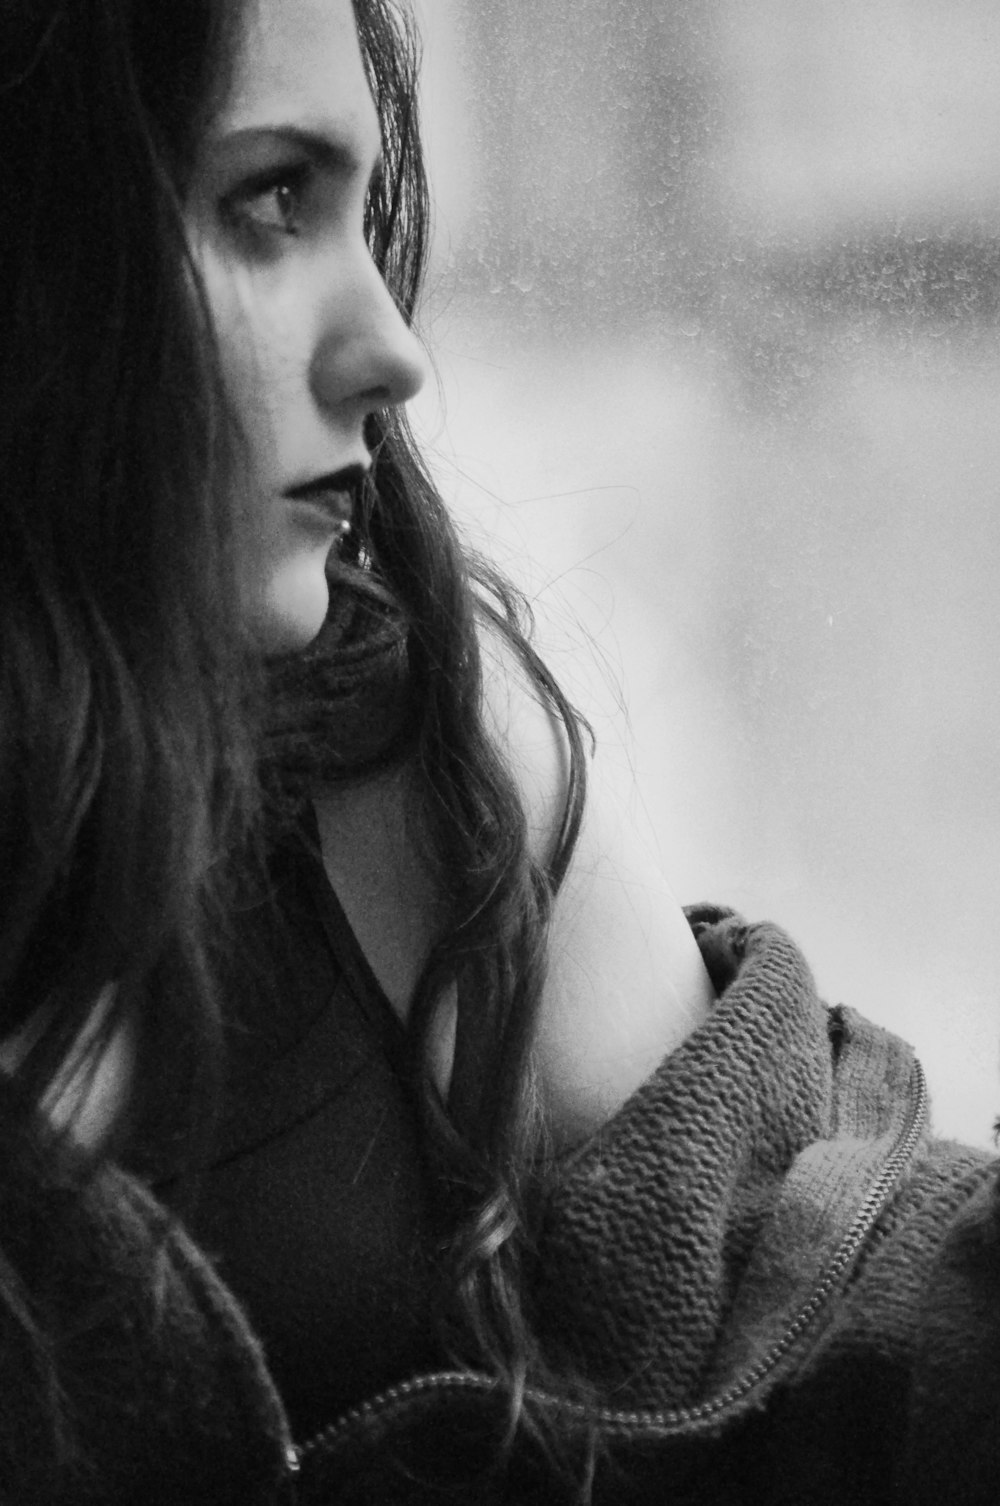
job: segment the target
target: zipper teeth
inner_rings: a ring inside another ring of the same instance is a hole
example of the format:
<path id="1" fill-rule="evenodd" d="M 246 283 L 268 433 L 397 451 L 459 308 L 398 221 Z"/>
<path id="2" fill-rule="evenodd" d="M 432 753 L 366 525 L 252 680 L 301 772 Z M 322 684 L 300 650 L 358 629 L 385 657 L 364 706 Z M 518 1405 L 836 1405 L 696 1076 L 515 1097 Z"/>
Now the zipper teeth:
<path id="1" fill-rule="evenodd" d="M 671 1434 L 684 1427 L 714 1422 L 733 1405 L 743 1400 L 778 1367 L 808 1330 L 849 1273 L 875 1222 L 885 1206 L 900 1175 L 912 1157 L 924 1129 L 927 1110 L 926 1080 L 921 1064 L 914 1058 L 912 1079 L 916 1086 L 915 1102 L 910 1117 L 879 1176 L 870 1189 L 812 1295 L 795 1316 L 783 1334 L 759 1360 L 724 1392 L 690 1408 L 680 1408 L 658 1413 L 638 1414 L 656 1430 Z M 605 1421 L 610 1425 L 616 1420 L 609 1415 Z M 618 1414 L 623 1425 L 628 1414 Z"/>
<path id="2" fill-rule="evenodd" d="M 920 1062 L 914 1058 L 912 1080 L 916 1088 L 913 1110 L 877 1180 L 873 1183 L 814 1291 L 768 1351 L 724 1391 L 694 1406 L 660 1410 L 622 1410 L 606 1407 L 595 1408 L 528 1386 L 525 1395 L 535 1403 L 582 1421 L 594 1421 L 611 1433 L 646 1431 L 665 1437 L 717 1423 L 726 1412 L 744 1399 L 778 1368 L 809 1329 L 848 1273 L 924 1131 L 927 1109 L 926 1079 Z M 390 1406 L 429 1391 L 494 1391 L 499 1384 L 489 1376 L 453 1371 L 427 1373 L 385 1390 L 345 1414 L 296 1449 L 296 1467 L 313 1452 L 334 1450 L 341 1437 Z"/>

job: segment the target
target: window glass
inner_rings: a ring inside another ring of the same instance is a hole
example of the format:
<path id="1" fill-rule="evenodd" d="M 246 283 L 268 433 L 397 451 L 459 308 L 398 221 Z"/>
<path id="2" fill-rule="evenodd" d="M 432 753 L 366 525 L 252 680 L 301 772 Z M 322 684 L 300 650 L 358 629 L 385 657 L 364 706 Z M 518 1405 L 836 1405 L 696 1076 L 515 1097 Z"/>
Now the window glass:
<path id="1" fill-rule="evenodd" d="M 419 421 L 439 478 L 473 538 L 488 534 L 501 561 L 541 596 L 554 666 L 608 730 L 619 685 L 632 720 L 619 742 L 622 772 L 650 813 L 666 871 L 683 899 L 713 898 L 782 922 L 806 948 L 825 998 L 847 1001 L 915 1042 L 931 1078 L 938 1128 L 985 1144 L 1000 1101 L 1000 611 L 1000 8 L 991 0 L 424 0 L 425 106 L 437 224 L 424 326 L 438 363 L 441 390 L 420 400 Z M 593 640 L 582 660 L 566 650 L 572 638 Z"/>

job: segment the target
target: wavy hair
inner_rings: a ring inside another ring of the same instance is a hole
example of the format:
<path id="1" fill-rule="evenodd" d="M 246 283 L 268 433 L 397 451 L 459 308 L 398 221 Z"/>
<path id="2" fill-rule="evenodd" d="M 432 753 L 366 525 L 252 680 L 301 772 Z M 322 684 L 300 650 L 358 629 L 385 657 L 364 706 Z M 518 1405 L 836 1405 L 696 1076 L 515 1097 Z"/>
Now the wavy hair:
<path id="1" fill-rule="evenodd" d="M 13 1147 L 86 1026 L 109 979 L 117 985 L 96 1037 L 98 1049 L 125 1019 L 137 1022 L 136 1117 L 147 1135 L 174 1123 L 203 1133 L 217 1096 L 221 1030 L 213 936 L 223 934 L 232 885 L 260 822 L 257 775 L 262 686 L 243 649 L 225 480 L 235 441 L 182 221 L 183 193 L 201 131 L 224 92 L 242 7 L 235 0 L 13 0 L 0 13 L 0 244 L 5 249 L 0 291 L 0 845 L 0 1040 L 30 1029 L 29 1046 L 0 1095 L 0 1136 Z M 524 602 L 486 562 L 466 556 L 400 412 L 373 416 L 367 437 L 376 460 L 364 498 L 358 553 L 334 575 L 333 587 L 391 602 L 406 623 L 408 666 L 420 715 L 408 747 L 416 770 L 415 796 L 450 919 L 419 980 L 408 1035 L 429 1150 L 445 1190 L 450 1232 L 442 1282 L 441 1333 L 456 1362 L 489 1367 L 507 1386 L 515 1425 L 528 1375 L 543 1370 L 525 1306 L 524 1264 L 531 1251 L 534 1172 L 544 1137 L 531 1077 L 530 1046 L 544 979 L 548 911 L 574 845 L 584 795 L 579 724 L 529 643 Z M 373 254 L 404 316 L 413 319 L 426 255 L 428 208 L 417 116 L 417 44 L 408 16 L 394 0 L 353 0 L 362 50 L 382 126 L 385 169 L 369 200 L 367 229 Z M 571 744 L 572 786 L 555 858 L 546 870 L 533 861 L 516 784 L 484 725 L 478 634 L 486 618 L 507 638 L 543 697 L 562 715 Z M 447 987 L 454 982 L 489 1070 L 473 1075 L 448 1113 L 426 1068 L 426 1045 Z M 6 1241 L 0 1281 L 6 1324 L 25 1345 L 57 1422 L 57 1383 Z M 158 1105 L 155 1084 L 174 1084 Z"/>
<path id="2" fill-rule="evenodd" d="M 173 1105 L 193 1129 L 210 1118 L 220 1025 L 211 956 L 214 919 L 226 912 L 223 854 L 238 850 L 253 818 L 256 788 L 252 672 L 242 648 L 230 527 L 221 483 L 230 439 L 213 353 L 192 281 L 182 220 L 183 191 L 201 125 L 224 82 L 234 23 L 229 8 L 184 0 L 8 0 L 0 10 L 0 848 L 0 1034 L 9 1054 L 0 1085 L 0 1134 L 5 1162 L 0 1269 L 0 1343 L 22 1349 L 58 1443 L 58 1391 L 46 1337 L 28 1298 L 30 1279 L 31 1190 L 41 1165 L 31 1144 L 43 1102 L 76 1044 L 89 1033 L 91 1064 L 122 1023 L 136 1024 L 136 1080 L 152 1095 L 167 1042 L 187 1092 Z"/>
<path id="3" fill-rule="evenodd" d="M 422 463 L 402 412 L 394 410 L 373 420 L 371 440 L 377 458 L 362 545 L 376 576 L 388 585 L 408 624 L 409 665 L 421 714 L 416 740 L 421 812 L 451 923 L 435 945 L 419 981 L 408 1021 L 411 1051 L 431 1157 L 448 1192 L 452 1230 L 442 1274 L 441 1327 L 453 1362 L 488 1367 L 507 1388 L 510 1437 L 522 1419 L 556 1455 L 560 1442 L 525 1402 L 529 1378 L 575 1388 L 572 1377 L 552 1377 L 535 1341 L 526 1295 L 546 1141 L 533 1074 L 531 1047 L 545 977 L 549 911 L 575 847 L 585 796 L 584 727 L 530 643 L 531 616 L 523 597 L 484 559 L 463 551 L 447 509 Z M 425 264 L 428 206 L 417 115 L 418 44 L 406 14 L 390 0 L 354 0 L 362 47 L 382 125 L 386 174 L 369 211 L 373 255 L 406 317 L 413 317 Z M 551 860 L 544 867 L 530 855 L 524 808 L 507 764 L 484 724 L 479 632 L 485 621 L 506 640 L 540 698 L 559 716 L 569 741 L 570 781 L 563 818 Z M 465 1059 L 460 1092 L 445 1111 L 430 1073 L 426 1045 L 449 984 L 458 984 L 459 1036 L 476 1043 Z"/>

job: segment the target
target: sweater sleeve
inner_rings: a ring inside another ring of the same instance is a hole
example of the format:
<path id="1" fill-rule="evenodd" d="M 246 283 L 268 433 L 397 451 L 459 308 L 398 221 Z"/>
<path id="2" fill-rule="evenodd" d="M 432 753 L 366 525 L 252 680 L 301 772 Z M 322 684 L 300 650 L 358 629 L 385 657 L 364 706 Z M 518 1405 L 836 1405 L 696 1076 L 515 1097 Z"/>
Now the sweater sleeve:
<path id="1" fill-rule="evenodd" d="M 913 1506 L 985 1506 L 996 1501 L 1000 1492 L 1000 1177 L 995 1169 L 957 1215 L 931 1268 L 924 1292 L 911 1398 L 907 1491 Z"/>
<path id="2" fill-rule="evenodd" d="M 282 1506 L 289 1490 L 289 1441 L 284 1414 L 255 1339 L 235 1302 L 205 1259 L 178 1226 L 137 1182 L 108 1165 L 82 1187 L 38 1184 L 27 1199 L 5 1200 L 4 1255 L 19 1264 L 33 1315 L 51 1358 L 54 1389 L 45 1389 L 24 1345 L 0 1344 L 0 1497 L 23 1506 L 134 1506 L 180 1506 L 194 1500 L 223 1506 Z"/>

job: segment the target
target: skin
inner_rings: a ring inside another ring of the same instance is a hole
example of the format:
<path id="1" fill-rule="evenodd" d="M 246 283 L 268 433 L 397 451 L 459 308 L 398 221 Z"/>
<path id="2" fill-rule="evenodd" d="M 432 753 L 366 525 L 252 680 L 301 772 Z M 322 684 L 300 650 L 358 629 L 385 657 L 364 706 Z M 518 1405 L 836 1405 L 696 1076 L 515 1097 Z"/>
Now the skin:
<path id="1" fill-rule="evenodd" d="M 651 853 L 652 844 L 633 802 L 599 748 L 590 763 L 587 806 L 577 848 L 553 909 L 549 938 L 549 962 L 535 1046 L 538 1087 L 555 1152 L 564 1154 L 583 1143 L 613 1115 L 667 1055 L 707 1018 L 715 994 L 682 910 Z M 434 936 L 438 902 L 409 835 L 403 777 L 393 772 L 360 788 L 330 790 L 315 801 L 327 871 L 352 926 L 390 1002 L 405 1022 L 413 988 Z M 544 862 L 553 850 L 565 801 L 568 754 L 561 728 L 537 699 L 502 642 L 484 642 L 486 715 L 510 761 L 524 802 L 534 854 Z M 454 1046 L 455 1008 L 453 1001 L 443 1009 L 432 1062 L 443 1095 L 448 1090 Z"/>
<path id="2" fill-rule="evenodd" d="M 350 0 L 250 0 L 230 95 L 201 144 L 187 207 L 188 228 L 213 318 L 226 388 L 245 439 L 242 472 L 235 480 L 244 528 L 244 599 L 248 632 L 265 653 L 306 646 L 321 628 L 328 605 L 325 561 L 337 538 L 337 520 L 320 508 L 284 496 L 287 490 L 349 467 L 369 467 L 362 425 L 371 411 L 407 401 L 424 381 L 424 358 L 372 262 L 362 231 L 366 194 L 380 157 L 379 121 L 366 81 Z"/>
<path id="3" fill-rule="evenodd" d="M 369 413 L 414 396 L 424 377 L 424 358 L 371 260 L 362 230 L 366 193 L 381 156 L 378 117 L 366 82 L 350 0 L 248 0 L 230 94 L 200 145 L 186 208 L 187 229 L 211 310 L 227 394 L 244 437 L 241 474 L 235 478 L 241 523 L 243 599 L 248 634 L 263 654 L 304 648 L 320 630 L 329 604 L 325 563 L 340 534 L 327 509 L 285 497 L 287 489 L 351 467 L 369 467 L 362 426 Z M 108 1004 L 105 993 L 42 1106 L 59 1128 L 69 1125 L 79 1143 L 95 1148 L 106 1138 L 125 1102 L 134 1054 L 126 1030 L 120 1030 L 97 1060 L 87 1047 Z M 0 1070 L 14 1068 L 28 1049 L 41 1020 L 0 1044 Z"/>
<path id="4" fill-rule="evenodd" d="M 248 17 L 232 95 L 205 144 L 192 198 L 191 226 L 220 340 L 225 377 L 248 439 L 245 494 L 252 527 L 245 596 L 251 628 L 266 651 L 307 643 L 322 623 L 327 601 L 323 564 L 331 539 L 308 529 L 280 498 L 282 488 L 363 458 L 362 423 L 370 409 L 412 397 L 423 378 L 419 353 L 369 259 L 360 230 L 365 190 L 378 153 L 378 121 L 365 83 L 349 0 L 259 0 Z M 598 758 L 581 842 L 553 915 L 550 971 L 536 1049 L 543 1097 L 556 1145 L 565 1149 L 581 1141 L 621 1105 L 668 1051 L 705 1017 L 712 991 L 681 910 L 648 856 L 628 810 L 620 808 Z M 392 1006 L 403 1020 L 442 913 L 407 821 L 405 776 L 396 771 L 359 788 L 325 791 L 315 801 L 328 875 Z M 548 853 L 558 828 L 565 791 L 566 755 L 561 732 L 499 645 L 487 643 L 487 711 L 519 781 L 538 855 Z M 298 158 L 287 150 L 287 129 L 314 134 L 350 166 L 323 170 L 298 201 L 293 190 Z M 455 1019 L 454 1003 L 444 1011 L 433 1063 L 443 1093 L 450 1079 Z M 218 207 L 229 203 L 253 233 L 246 243 Z M 261 191 L 259 173 L 276 173 Z"/>
<path id="5" fill-rule="evenodd" d="M 197 165 L 186 214 L 216 329 L 224 380 L 245 439 L 241 474 L 235 478 L 243 523 L 244 604 L 248 632 L 264 654 L 308 645 L 322 625 L 329 600 L 324 564 L 338 532 L 328 514 L 287 498 L 287 490 L 350 466 L 367 466 L 362 426 L 369 412 L 414 396 L 423 378 L 422 354 L 371 262 L 361 229 L 365 196 L 379 153 L 378 119 L 366 83 L 349 0 L 251 0 L 230 96 L 208 132 Z M 548 978 L 535 1050 L 542 1098 L 556 1150 L 570 1150 L 600 1126 L 706 1015 L 714 995 L 686 921 L 597 753 L 581 840 L 553 911 Z M 392 1007 L 403 1021 L 443 910 L 411 835 L 404 769 L 354 787 L 319 792 L 315 802 L 327 873 Z M 536 853 L 545 859 L 558 832 L 566 789 L 567 755 L 562 732 L 500 643 L 486 640 L 484 646 L 486 712 L 519 784 Z M 61 1123 L 72 1113 L 77 1136 L 92 1145 L 104 1136 L 127 1092 L 128 1044 L 118 1040 L 89 1074 L 71 1059 L 48 1111 Z M 432 1063 L 442 1094 L 450 1083 L 456 1014 L 454 999 L 443 1012 Z"/>

